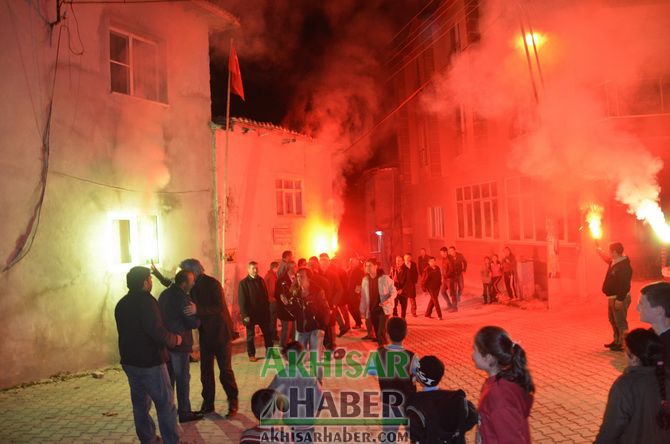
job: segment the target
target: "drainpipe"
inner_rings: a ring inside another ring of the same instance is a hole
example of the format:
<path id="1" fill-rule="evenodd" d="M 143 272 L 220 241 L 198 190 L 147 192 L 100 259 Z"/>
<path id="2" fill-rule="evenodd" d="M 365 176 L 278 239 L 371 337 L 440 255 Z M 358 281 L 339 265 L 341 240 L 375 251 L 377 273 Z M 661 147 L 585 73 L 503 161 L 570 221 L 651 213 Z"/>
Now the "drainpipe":
<path id="1" fill-rule="evenodd" d="M 222 126 L 210 121 L 209 125 L 211 132 L 211 146 L 212 190 L 212 205 L 214 220 L 213 219 L 215 243 L 216 250 L 215 275 L 220 277 L 222 285 L 225 285 L 224 276 L 224 268 L 222 247 L 225 234 L 220 233 L 219 224 L 219 215 L 220 211 L 218 193 L 217 155 L 216 137 L 217 131 Z M 225 233 L 225 223 L 222 231 Z"/>

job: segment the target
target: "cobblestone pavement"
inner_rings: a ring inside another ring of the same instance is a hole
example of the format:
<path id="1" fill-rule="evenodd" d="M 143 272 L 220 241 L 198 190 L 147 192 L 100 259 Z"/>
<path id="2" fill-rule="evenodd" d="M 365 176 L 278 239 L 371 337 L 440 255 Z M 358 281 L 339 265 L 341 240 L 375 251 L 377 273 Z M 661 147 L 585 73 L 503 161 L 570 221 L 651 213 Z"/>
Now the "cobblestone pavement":
<path id="1" fill-rule="evenodd" d="M 460 312 L 446 315 L 445 321 L 408 316 L 409 330 L 407 347 L 420 355 L 435 354 L 444 360 L 447 371 L 441 385 L 445 388 L 463 388 L 475 405 L 485 375 L 475 369 L 471 360 L 472 340 L 477 329 L 484 325 L 501 325 L 527 350 L 531 370 L 537 386 L 537 394 L 531 417 L 532 436 L 535 443 L 592 442 L 600 423 L 610 385 L 624 367 L 624 354 L 607 351 L 601 345 L 610 340 L 611 330 L 607 321 L 605 300 L 601 295 L 588 303 L 577 303 L 554 310 L 516 308 L 505 306 L 482 306 L 478 297 L 464 300 Z M 0 442 L 137 443 L 134 431 L 127 381 L 121 369 L 108 369 L 100 380 L 88 376 L 0 392 Z M 240 389 L 240 414 L 236 419 L 228 421 L 217 415 L 211 415 L 204 420 L 183 425 L 183 437 L 186 442 L 237 442 L 242 430 L 255 425 L 249 404 L 250 394 L 270 381 L 260 377 L 261 362 L 249 363 L 241 343 L 235 345 L 234 367 Z M 358 340 L 364 332 L 356 331 L 339 340 L 339 345 L 352 349 L 373 349 L 373 343 Z M 194 409 L 200 406 L 199 366 L 192 363 L 191 399 Z M 352 387 L 352 380 L 337 378 L 325 380 L 324 387 L 336 391 Z M 354 382 L 357 389 L 377 387 L 375 379 L 369 377 Z M 637 301 L 635 296 L 628 316 L 632 328 L 639 325 L 639 317 L 634 308 Z M 218 386 L 217 412 L 225 413 L 226 404 L 222 389 Z M 427 300 L 425 295 L 419 297 L 419 313 Z M 468 433 L 468 442 L 474 442 L 474 432 Z"/>

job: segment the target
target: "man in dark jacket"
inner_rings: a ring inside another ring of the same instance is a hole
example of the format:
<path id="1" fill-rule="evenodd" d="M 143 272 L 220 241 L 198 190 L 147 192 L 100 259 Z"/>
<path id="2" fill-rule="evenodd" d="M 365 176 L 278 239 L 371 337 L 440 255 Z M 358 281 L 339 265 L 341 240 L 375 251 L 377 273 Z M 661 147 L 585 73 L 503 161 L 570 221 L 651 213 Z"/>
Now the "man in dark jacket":
<path id="1" fill-rule="evenodd" d="M 147 402 L 150 398 L 155 405 L 162 439 L 165 443 L 179 443 L 180 434 L 177 423 L 177 412 L 175 407 L 166 363 L 168 354 L 166 348 L 179 346 L 182 342 L 181 336 L 171 333 L 165 328 L 157 301 L 151 296 L 152 282 L 150 271 L 147 267 L 134 267 L 127 273 L 126 280 L 129 291 L 116 305 L 115 316 L 119 339 L 119 350 L 122 367 L 127 376 L 130 387 L 136 433 L 141 443 L 153 443 L 157 439 L 155 425 L 149 413 L 151 404 Z"/>
<path id="2" fill-rule="evenodd" d="M 453 305 L 449 295 L 450 271 L 452 266 L 447 247 L 440 247 L 440 268 L 442 275 L 442 284 L 440 289 L 440 293 L 446 301 L 448 311 L 453 311 Z"/>
<path id="3" fill-rule="evenodd" d="M 430 257 L 428 261 L 428 266 L 424 271 L 422 279 L 422 289 L 429 293 L 431 299 L 428 304 L 425 315 L 427 317 L 431 317 L 433 308 L 435 308 L 438 318 L 442 321 L 442 315 L 438 297 L 442 281 L 440 268 L 436 265 L 436 261 L 434 257 Z"/>
<path id="4" fill-rule="evenodd" d="M 255 326 L 258 325 L 262 333 L 267 354 L 273 345 L 273 334 L 270 327 L 270 305 L 267 287 L 262 277 L 258 276 L 258 264 L 252 260 L 247 267 L 248 275 L 238 283 L 238 302 L 240 309 L 240 314 L 242 321 L 246 328 L 246 341 L 248 357 L 251 362 L 257 362 L 255 354 L 256 351 L 254 342 L 255 336 Z"/>
<path id="5" fill-rule="evenodd" d="M 187 422 L 202 419 L 202 414 L 192 412 L 190 401 L 190 375 L 189 356 L 192 350 L 193 342 L 192 329 L 197 328 L 199 324 L 196 314 L 196 307 L 190 299 L 189 294 L 195 282 L 195 276 L 191 271 L 180 270 L 175 277 L 175 282 L 160 294 L 158 302 L 165 325 L 169 332 L 180 335 L 183 339 L 181 344 L 169 349 L 170 360 L 168 367 L 172 388 L 176 386 L 179 422 Z"/>
<path id="6" fill-rule="evenodd" d="M 455 246 L 450 246 L 448 250 L 448 257 L 450 264 L 448 272 L 449 282 L 449 289 L 451 298 L 452 306 L 448 311 L 458 311 L 458 307 L 464 287 L 464 278 L 463 274 L 467 271 L 467 262 L 464 256 L 459 252 L 457 252 Z"/>
<path id="7" fill-rule="evenodd" d="M 238 408 L 238 389 L 232 367 L 232 344 L 233 336 L 232 321 L 221 284 L 218 280 L 205 274 L 203 265 L 196 259 L 186 259 L 180 264 L 180 268 L 194 273 L 196 280 L 191 292 L 191 296 L 197 306 L 197 315 L 200 322 L 199 331 L 201 355 L 200 364 L 203 402 L 200 412 L 205 414 L 214 412 L 214 403 L 215 397 L 214 362 L 216 358 L 220 373 L 220 381 L 228 397 L 229 409 L 226 417 L 230 418 L 236 415 Z"/>
<path id="8" fill-rule="evenodd" d="M 608 317 L 613 330 L 613 342 L 604 345 L 614 351 L 623 351 L 623 343 L 625 335 L 628 331 L 627 312 L 631 302 L 631 297 L 630 292 L 632 275 L 633 271 L 628 257 L 623 255 L 624 249 L 623 245 L 617 241 L 609 245 L 609 255 L 605 253 L 598 246 L 598 252 L 602 259 L 609 265 L 606 274 L 603 284 L 602 291 L 608 298 Z"/>

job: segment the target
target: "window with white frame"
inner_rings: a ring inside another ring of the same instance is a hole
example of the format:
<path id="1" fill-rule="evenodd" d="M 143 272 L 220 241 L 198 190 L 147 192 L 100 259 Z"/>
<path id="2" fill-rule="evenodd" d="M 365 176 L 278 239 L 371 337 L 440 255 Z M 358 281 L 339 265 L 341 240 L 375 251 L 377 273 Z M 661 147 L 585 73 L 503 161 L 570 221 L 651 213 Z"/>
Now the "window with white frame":
<path id="1" fill-rule="evenodd" d="M 110 83 L 111 91 L 159 102 L 166 102 L 166 91 L 165 82 L 166 74 L 160 59 L 159 48 L 157 43 L 118 30 L 110 30 L 109 37 Z"/>
<path id="2" fill-rule="evenodd" d="M 428 219 L 430 224 L 429 229 L 429 237 L 434 238 L 444 238 L 444 213 L 442 207 L 428 207 Z"/>
<path id="3" fill-rule="evenodd" d="M 559 198 L 551 201 L 551 215 L 547 211 L 547 203 L 544 196 L 540 193 L 538 184 L 529 178 L 521 177 L 513 177 L 505 180 L 507 211 L 508 239 L 515 241 L 536 241 L 543 242 L 547 241 L 547 228 L 552 218 L 556 236 L 559 240 L 577 244 L 580 224 L 580 215 L 578 206 L 572 206 L 567 202 L 561 202 Z"/>
<path id="4" fill-rule="evenodd" d="M 303 215 L 303 203 L 302 199 L 303 193 L 302 184 L 302 180 L 286 179 L 276 179 L 276 195 L 277 215 Z"/>
<path id="5" fill-rule="evenodd" d="M 465 239 L 495 239 L 499 238 L 499 205 L 497 183 L 495 182 L 486 183 L 460 187 L 456 189 L 457 224 L 457 230 L 458 238 Z"/>

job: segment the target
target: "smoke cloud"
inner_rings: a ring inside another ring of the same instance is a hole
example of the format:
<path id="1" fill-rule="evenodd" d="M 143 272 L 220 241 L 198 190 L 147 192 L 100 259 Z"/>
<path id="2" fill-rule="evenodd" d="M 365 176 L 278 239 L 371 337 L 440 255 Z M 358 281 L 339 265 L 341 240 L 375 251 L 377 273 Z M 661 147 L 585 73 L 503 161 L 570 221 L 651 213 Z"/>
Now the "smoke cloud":
<path id="1" fill-rule="evenodd" d="M 484 118 L 501 121 L 511 120 L 509 140 L 503 141 L 509 147 L 508 166 L 528 176 L 582 191 L 584 195 L 594 191 L 596 181 L 605 179 L 612 187 L 617 199 L 639 216 L 641 207 L 658 201 L 660 191 L 656 177 L 662 166 L 661 160 L 652 154 L 643 141 L 610 118 L 615 112 L 614 107 L 629 108 L 637 101 L 644 100 L 640 95 L 646 79 L 654 79 L 669 71 L 670 14 L 663 2 L 637 2 L 546 0 L 521 3 L 494 0 L 486 2 L 481 25 L 483 40 L 454 58 L 451 69 L 438 79 L 431 94 L 425 95 L 423 103 L 430 112 L 444 112 L 462 102 Z M 539 65 L 530 45 L 530 69 L 523 44 L 521 22 L 530 44 L 530 28 L 535 34 Z M 537 90 L 537 101 L 533 93 L 533 81 Z"/>

